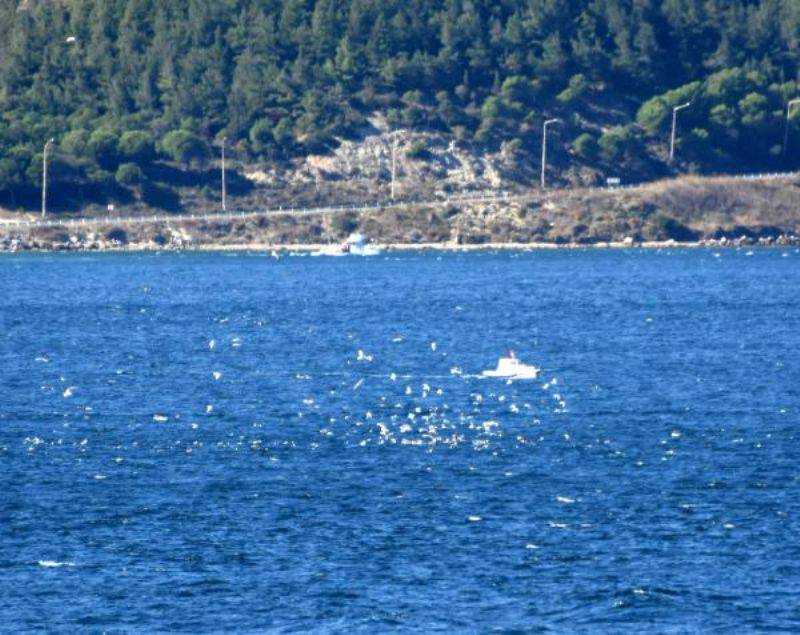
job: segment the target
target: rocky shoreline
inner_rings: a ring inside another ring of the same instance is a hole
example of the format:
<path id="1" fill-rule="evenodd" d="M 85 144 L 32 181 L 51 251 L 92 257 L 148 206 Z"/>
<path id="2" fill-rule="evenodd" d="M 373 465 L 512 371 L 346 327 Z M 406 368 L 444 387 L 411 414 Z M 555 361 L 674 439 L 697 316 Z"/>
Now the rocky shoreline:
<path id="1" fill-rule="evenodd" d="M 264 250 L 314 250 L 326 245 L 339 244 L 352 232 L 359 231 L 387 249 L 495 249 L 647 247 L 696 247 L 800 246 L 800 176 L 792 175 L 778 180 L 751 181 L 728 177 L 685 177 L 624 190 L 582 189 L 535 191 L 517 199 L 411 205 L 357 210 L 266 213 L 207 219 L 184 215 L 150 220 L 147 216 L 126 225 L 115 225 L 113 221 L 93 221 L 93 225 L 15 226 L 18 215 L 0 215 L 0 252 L 41 251 Z"/>
<path id="2" fill-rule="evenodd" d="M 737 249 L 748 247 L 775 248 L 800 247 L 800 236 L 781 236 L 774 239 L 767 237 L 755 238 L 744 236 L 734 239 L 705 239 L 688 242 L 680 242 L 672 239 L 664 241 L 640 241 L 630 240 L 588 243 L 548 243 L 542 242 L 520 243 L 484 243 L 460 244 L 451 242 L 431 243 L 398 243 L 376 244 L 385 252 L 420 251 L 465 252 L 483 250 L 493 251 L 512 250 L 526 251 L 535 250 L 606 249 L 726 248 Z M 45 253 L 60 252 L 162 252 L 166 251 L 211 252 L 230 252 L 237 251 L 287 253 L 312 253 L 329 247 L 331 243 L 302 243 L 294 244 L 248 243 L 241 244 L 177 242 L 157 243 L 152 241 L 144 243 L 126 243 L 98 238 L 82 240 L 77 237 L 65 242 L 43 243 L 7 236 L 0 236 L 0 253 L 41 252 Z"/>

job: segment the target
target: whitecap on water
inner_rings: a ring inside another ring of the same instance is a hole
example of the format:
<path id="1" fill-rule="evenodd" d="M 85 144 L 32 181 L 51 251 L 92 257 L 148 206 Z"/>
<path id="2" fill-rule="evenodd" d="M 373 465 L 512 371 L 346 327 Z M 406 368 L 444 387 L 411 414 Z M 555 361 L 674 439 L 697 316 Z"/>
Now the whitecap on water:
<path id="1" fill-rule="evenodd" d="M 383 441 L 390 439 L 392 435 L 391 431 L 387 425 L 381 422 L 376 423 L 380 433 L 381 439 Z"/>
<path id="2" fill-rule="evenodd" d="M 475 515 L 469 515 L 467 519 L 467 520 L 472 523 L 479 522 L 483 519 L 479 516 Z"/>
<path id="3" fill-rule="evenodd" d="M 168 417 L 161 415 L 157 414 L 153 416 L 153 421 L 159 423 L 163 423 L 167 421 L 168 421 Z"/>
<path id="4" fill-rule="evenodd" d="M 567 497 L 561 496 L 557 496 L 556 499 L 559 502 L 563 504 L 571 504 L 575 503 L 575 499 L 574 499 Z"/>
<path id="5" fill-rule="evenodd" d="M 72 567 L 75 566 L 73 562 L 64 562 L 44 560 L 37 561 L 38 566 L 45 568 Z"/>

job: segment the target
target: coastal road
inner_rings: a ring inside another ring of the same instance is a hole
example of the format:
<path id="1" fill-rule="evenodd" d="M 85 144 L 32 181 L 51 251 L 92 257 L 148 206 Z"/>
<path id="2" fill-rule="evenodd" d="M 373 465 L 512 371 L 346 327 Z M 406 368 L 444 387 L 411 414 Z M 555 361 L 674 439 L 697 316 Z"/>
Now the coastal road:
<path id="1" fill-rule="evenodd" d="M 131 226 L 164 223 L 176 224 L 189 221 L 198 222 L 218 222 L 287 215 L 298 216 L 326 215 L 347 212 L 358 212 L 419 207 L 447 207 L 452 205 L 524 202 L 542 197 L 542 191 L 537 189 L 522 193 L 513 193 L 493 191 L 474 192 L 427 200 L 414 200 L 410 199 L 359 204 L 349 204 L 302 208 L 284 207 L 255 211 L 215 212 L 199 214 L 138 216 L 112 216 L 73 218 L 23 219 L 0 219 L 0 226 L 6 229 L 71 228 L 113 225 L 118 226 Z M 779 172 L 712 177 L 734 181 L 755 181 L 787 180 L 800 177 L 800 172 Z M 654 183 L 646 182 L 637 184 L 607 187 L 581 188 L 587 191 L 619 191 L 641 189 Z M 548 192 L 552 197 L 571 190 L 554 189 Z"/>

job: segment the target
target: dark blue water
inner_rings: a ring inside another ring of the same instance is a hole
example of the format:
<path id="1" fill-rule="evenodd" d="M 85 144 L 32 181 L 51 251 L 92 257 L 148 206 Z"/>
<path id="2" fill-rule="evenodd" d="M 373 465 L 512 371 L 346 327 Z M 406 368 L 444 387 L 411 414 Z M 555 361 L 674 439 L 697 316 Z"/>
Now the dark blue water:
<path id="1" fill-rule="evenodd" d="M 0 257 L 0 621 L 3 630 L 105 631 L 332 631 L 337 632 L 530 630 L 668 632 L 800 629 L 800 254 L 794 251 L 698 252 L 609 251 L 404 255 L 368 259 L 288 257 L 278 261 L 262 255 L 24 255 Z M 508 383 L 475 377 L 509 349 L 544 369 L 540 380 Z"/>

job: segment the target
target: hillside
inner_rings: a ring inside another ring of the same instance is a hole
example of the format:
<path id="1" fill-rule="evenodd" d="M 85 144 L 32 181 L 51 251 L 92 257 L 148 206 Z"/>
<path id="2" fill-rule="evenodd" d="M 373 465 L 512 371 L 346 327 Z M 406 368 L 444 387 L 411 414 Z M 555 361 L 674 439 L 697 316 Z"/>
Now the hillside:
<path id="1" fill-rule="evenodd" d="M 399 129 L 409 141 L 403 151 L 418 159 L 404 168 L 410 188 L 429 189 L 424 172 L 447 171 L 443 187 L 476 188 L 503 183 L 527 187 L 536 182 L 543 120 L 560 119 L 551 129 L 549 160 L 554 186 L 598 184 L 611 175 L 632 183 L 684 173 L 709 174 L 800 168 L 800 107 L 786 116 L 787 101 L 800 94 L 800 4 L 793 0 L 582 0 L 567 3 L 548 0 L 270 0 L 197 0 L 169 4 L 153 0 L 0 0 L 0 206 L 22 211 L 38 207 L 43 144 L 53 137 L 50 159 L 51 209 L 56 213 L 82 213 L 111 204 L 147 212 L 157 209 L 178 212 L 210 206 L 218 197 L 218 167 L 223 140 L 230 158 L 232 203 L 239 208 L 282 197 L 297 203 L 321 197 L 378 196 L 386 185 L 386 132 Z M 693 105 L 680 113 L 677 161 L 667 162 L 672 107 L 688 101 Z M 442 147 L 453 148 L 463 172 L 435 163 Z M 374 166 L 364 154 L 377 138 Z M 432 156 L 417 182 L 411 173 Z M 340 159 L 350 151 L 359 161 L 349 165 Z"/>

